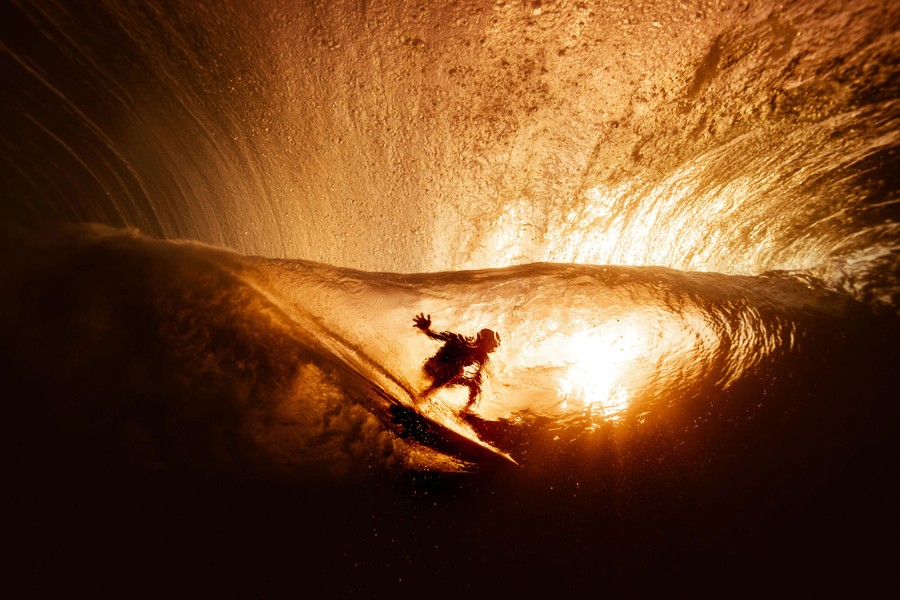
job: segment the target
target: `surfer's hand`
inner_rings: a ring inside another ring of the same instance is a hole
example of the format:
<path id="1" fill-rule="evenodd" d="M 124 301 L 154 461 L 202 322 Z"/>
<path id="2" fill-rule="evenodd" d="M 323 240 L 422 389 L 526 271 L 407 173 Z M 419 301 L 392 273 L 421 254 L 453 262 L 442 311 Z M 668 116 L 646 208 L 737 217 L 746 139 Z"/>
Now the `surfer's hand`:
<path id="1" fill-rule="evenodd" d="M 414 317 L 414 326 L 426 332 L 430 327 L 431 321 L 430 314 L 426 317 L 424 313 L 420 313 L 420 314 Z"/>

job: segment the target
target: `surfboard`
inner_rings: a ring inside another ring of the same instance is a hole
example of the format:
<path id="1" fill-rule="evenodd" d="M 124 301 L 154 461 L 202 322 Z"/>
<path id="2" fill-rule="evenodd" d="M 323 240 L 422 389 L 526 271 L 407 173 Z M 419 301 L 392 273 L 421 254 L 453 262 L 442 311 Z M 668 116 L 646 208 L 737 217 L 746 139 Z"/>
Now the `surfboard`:
<path id="1" fill-rule="evenodd" d="M 436 400 L 420 406 L 413 406 L 402 402 L 376 385 L 371 385 L 372 390 L 388 402 L 388 411 L 387 424 L 397 435 L 440 452 L 477 465 L 501 463 L 520 466 L 513 458 L 503 451 L 479 438 L 476 432 L 451 409 L 441 410 Z"/>

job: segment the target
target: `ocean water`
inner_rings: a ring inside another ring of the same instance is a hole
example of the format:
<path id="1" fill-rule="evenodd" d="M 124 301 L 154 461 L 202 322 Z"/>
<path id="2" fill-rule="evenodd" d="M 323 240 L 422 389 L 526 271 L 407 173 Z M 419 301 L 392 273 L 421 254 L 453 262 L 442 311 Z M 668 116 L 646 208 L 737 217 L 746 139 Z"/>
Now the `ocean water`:
<path id="1" fill-rule="evenodd" d="M 896 8 L 889 3 L 486 2 L 427 4 L 392 2 L 134 3 L 112 0 L 96 3 L 8 2 L 3 6 L 2 243 L 2 353 L 13 569 L 33 591 L 197 595 L 459 596 L 768 589 L 775 584 L 801 591 L 863 587 L 889 581 L 896 520 L 898 272 Z M 503 339 L 488 363 L 482 397 L 467 415 L 461 387 L 419 398 L 429 383 L 421 366 L 440 346 L 412 327 L 415 314 L 430 314 L 434 328 L 471 335 L 488 326 Z"/>

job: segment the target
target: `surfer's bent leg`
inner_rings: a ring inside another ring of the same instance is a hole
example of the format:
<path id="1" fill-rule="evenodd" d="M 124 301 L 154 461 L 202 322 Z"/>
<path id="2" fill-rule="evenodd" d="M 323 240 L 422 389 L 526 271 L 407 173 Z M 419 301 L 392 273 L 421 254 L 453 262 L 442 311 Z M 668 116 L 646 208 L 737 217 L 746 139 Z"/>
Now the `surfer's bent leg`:
<path id="1" fill-rule="evenodd" d="M 480 390 L 480 388 L 476 382 L 472 381 L 467 383 L 467 387 L 469 388 L 469 397 L 465 407 L 466 411 L 474 405 L 478 398 Z"/>
<path id="2" fill-rule="evenodd" d="M 480 396 L 482 379 L 482 375 L 480 371 L 477 371 L 473 377 L 465 382 L 465 384 L 469 389 L 469 398 L 465 408 L 467 411 L 477 401 Z"/>

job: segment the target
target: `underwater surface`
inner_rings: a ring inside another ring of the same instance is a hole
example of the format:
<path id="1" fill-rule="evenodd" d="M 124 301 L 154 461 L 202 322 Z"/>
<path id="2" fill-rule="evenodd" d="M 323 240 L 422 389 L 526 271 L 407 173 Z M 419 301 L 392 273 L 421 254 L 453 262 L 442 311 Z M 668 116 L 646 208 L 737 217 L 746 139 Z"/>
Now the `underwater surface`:
<path id="1" fill-rule="evenodd" d="M 888 2 L 286 2 L 7 2 L 2 6 L 3 119 L 0 338 L 13 570 L 32 591 L 244 595 L 421 596 L 668 591 L 863 590 L 891 580 L 897 514 L 898 199 L 898 6 Z M 426 399 L 423 365 L 441 346 L 412 327 L 417 313 L 430 314 L 435 329 L 471 335 L 488 326 L 503 340 L 487 362 L 481 398 L 465 412 L 466 388 L 447 388 Z"/>

